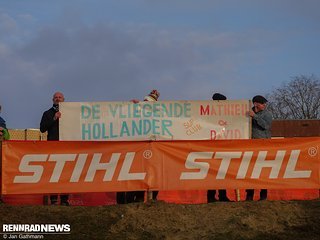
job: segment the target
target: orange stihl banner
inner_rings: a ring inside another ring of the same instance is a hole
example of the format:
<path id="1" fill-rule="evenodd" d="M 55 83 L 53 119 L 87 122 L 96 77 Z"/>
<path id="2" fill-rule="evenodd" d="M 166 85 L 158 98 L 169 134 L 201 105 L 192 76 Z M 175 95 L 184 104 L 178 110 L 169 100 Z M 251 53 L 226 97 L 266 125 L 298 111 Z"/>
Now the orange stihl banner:
<path id="1" fill-rule="evenodd" d="M 320 172 L 319 168 L 320 162 L 319 152 L 320 138 L 308 138 L 245 140 L 197 141 L 119 142 L 65 142 L 61 141 L 53 142 L 5 141 L 2 145 L 2 194 L 54 193 L 97 192 L 106 192 L 151 189 L 149 190 L 184 190 L 254 188 L 283 189 L 293 189 L 320 188 L 319 176 Z"/>

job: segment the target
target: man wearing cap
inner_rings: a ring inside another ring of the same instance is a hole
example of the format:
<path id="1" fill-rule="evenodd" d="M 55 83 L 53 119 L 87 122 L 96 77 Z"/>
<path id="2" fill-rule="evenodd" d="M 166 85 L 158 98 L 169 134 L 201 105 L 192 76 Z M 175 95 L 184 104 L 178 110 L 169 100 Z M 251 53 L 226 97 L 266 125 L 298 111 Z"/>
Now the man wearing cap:
<path id="1" fill-rule="evenodd" d="M 116 196 L 118 205 L 119 204 L 129 203 L 138 202 L 143 202 L 144 200 L 144 195 L 145 191 L 130 191 L 128 192 L 117 192 Z M 144 97 L 144 101 L 157 101 L 160 95 L 159 91 L 158 91 L 155 89 L 148 94 L 148 95 Z M 153 191 L 152 194 L 152 198 L 153 200 L 157 200 L 158 191 Z M 135 99 L 134 99 L 130 101 L 134 103 L 139 103 L 139 100 Z"/>
<path id="2" fill-rule="evenodd" d="M 252 100 L 253 104 L 253 108 L 248 113 L 248 114 L 252 119 L 252 139 L 262 139 L 267 138 L 265 139 L 271 138 L 271 133 L 272 115 L 266 108 L 267 102 L 268 102 L 266 98 L 260 95 L 255 95 Z M 252 201 L 254 196 L 254 189 L 247 189 L 246 192 L 247 193 L 246 197 L 246 201 Z M 260 194 L 260 200 L 266 200 L 267 198 L 267 189 L 261 189 Z"/>
<path id="3" fill-rule="evenodd" d="M 229 202 L 230 201 L 228 197 L 225 189 L 219 189 L 218 192 L 219 192 L 218 199 L 219 197 L 219 201 L 225 202 Z M 216 190 L 208 190 L 207 193 L 207 201 L 208 203 L 215 202 L 218 200 L 215 198 L 216 192 Z M 228 98 L 222 94 L 218 93 L 214 93 L 212 97 L 212 100 L 225 100 Z"/>

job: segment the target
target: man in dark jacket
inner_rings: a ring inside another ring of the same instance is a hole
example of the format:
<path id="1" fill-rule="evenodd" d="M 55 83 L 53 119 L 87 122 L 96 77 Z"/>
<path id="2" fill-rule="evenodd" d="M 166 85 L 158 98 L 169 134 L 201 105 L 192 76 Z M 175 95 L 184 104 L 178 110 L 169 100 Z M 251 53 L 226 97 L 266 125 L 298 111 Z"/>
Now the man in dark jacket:
<path id="1" fill-rule="evenodd" d="M 219 195 L 218 194 L 219 201 L 225 202 L 229 202 L 230 201 L 228 197 L 227 198 L 227 193 L 225 189 L 220 189 L 219 191 L 218 189 Z M 218 200 L 215 198 L 216 192 L 216 190 L 208 190 L 207 193 L 207 201 L 208 203 L 215 202 Z M 218 93 L 214 93 L 212 97 L 213 100 L 225 100 L 228 98 L 222 94 Z"/>
<path id="2" fill-rule="evenodd" d="M 58 141 L 59 139 L 59 120 L 61 117 L 61 113 L 59 110 L 59 104 L 60 102 L 64 102 L 64 95 L 60 92 L 56 92 L 53 96 L 53 106 L 48 110 L 44 112 L 41 120 L 40 127 L 40 131 L 43 133 L 47 131 L 48 132 L 47 136 L 47 140 L 50 141 Z M 68 195 L 60 195 L 60 200 L 61 205 L 67 206 L 69 205 L 68 200 Z M 52 205 L 57 205 L 58 201 L 58 195 L 52 195 L 51 194 L 50 199 Z"/>
<path id="3" fill-rule="evenodd" d="M 0 116 L 0 140 L 8 140 L 10 139 L 10 135 L 7 129 L 5 120 Z M 1 111 L 1 104 L 0 106 L 0 113 Z"/>

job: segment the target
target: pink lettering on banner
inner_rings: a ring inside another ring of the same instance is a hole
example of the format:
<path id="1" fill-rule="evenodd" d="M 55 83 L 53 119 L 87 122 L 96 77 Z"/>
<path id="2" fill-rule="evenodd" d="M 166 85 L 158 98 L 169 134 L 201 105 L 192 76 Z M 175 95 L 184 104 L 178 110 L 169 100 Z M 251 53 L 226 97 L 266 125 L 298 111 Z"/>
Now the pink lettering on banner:
<path id="1" fill-rule="evenodd" d="M 186 130 L 186 134 L 189 136 L 193 135 L 200 131 L 202 128 L 200 124 L 195 122 L 193 119 L 192 119 L 188 120 L 188 121 L 184 123 L 184 127 Z"/>
<path id="2" fill-rule="evenodd" d="M 223 129 L 217 132 L 216 130 L 211 130 L 210 132 L 211 140 L 219 140 L 236 139 L 242 139 L 241 131 L 238 129 Z"/>
<path id="3" fill-rule="evenodd" d="M 200 105 L 200 107 L 199 112 L 200 110 L 200 115 L 205 115 L 224 116 L 246 116 L 246 114 L 248 110 L 248 105 L 246 104 L 241 104 L 235 103 L 237 104 L 229 103 L 227 104 L 207 105 Z"/>

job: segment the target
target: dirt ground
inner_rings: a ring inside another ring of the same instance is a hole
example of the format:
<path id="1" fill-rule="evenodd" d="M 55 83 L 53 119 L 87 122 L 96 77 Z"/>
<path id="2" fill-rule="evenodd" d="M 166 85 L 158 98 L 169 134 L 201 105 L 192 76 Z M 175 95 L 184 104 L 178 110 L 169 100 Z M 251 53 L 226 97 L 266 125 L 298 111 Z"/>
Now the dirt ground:
<path id="1" fill-rule="evenodd" d="M 172 239 L 256 239 L 270 239 L 275 240 L 279 239 L 302 240 L 320 239 L 320 199 L 311 201 L 281 201 L 235 202 L 226 203 L 220 202 L 195 205 L 178 205 L 161 202 L 143 203 L 136 203 L 124 205 L 118 205 L 91 207 L 40 206 L 12 206 L 4 204 L 0 204 L 1 227 L 5 223 L 58 223 L 71 225 L 71 235 L 45 235 L 43 239 Z"/>

